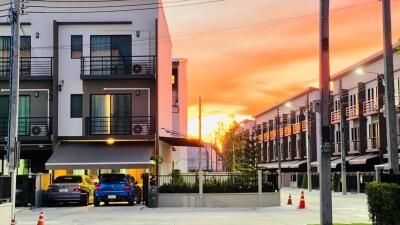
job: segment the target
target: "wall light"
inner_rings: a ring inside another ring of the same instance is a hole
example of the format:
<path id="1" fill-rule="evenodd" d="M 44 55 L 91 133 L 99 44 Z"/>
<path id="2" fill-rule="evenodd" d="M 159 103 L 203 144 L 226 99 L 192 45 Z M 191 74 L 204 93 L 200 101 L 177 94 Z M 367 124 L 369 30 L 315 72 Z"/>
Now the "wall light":
<path id="1" fill-rule="evenodd" d="M 109 145 L 113 145 L 115 143 L 115 139 L 111 138 L 110 138 L 106 140 L 106 143 Z"/>
<path id="2" fill-rule="evenodd" d="M 64 80 L 62 80 L 59 82 L 58 89 L 61 93 L 64 83 Z"/>

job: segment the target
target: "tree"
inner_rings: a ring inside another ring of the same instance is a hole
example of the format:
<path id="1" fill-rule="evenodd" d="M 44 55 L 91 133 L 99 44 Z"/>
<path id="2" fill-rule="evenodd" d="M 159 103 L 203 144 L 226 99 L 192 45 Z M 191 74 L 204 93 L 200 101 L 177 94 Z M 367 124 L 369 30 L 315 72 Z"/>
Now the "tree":
<path id="1" fill-rule="evenodd" d="M 247 135 L 245 131 L 238 131 L 238 129 L 236 129 L 240 126 L 236 123 L 234 123 L 231 127 L 224 135 L 222 141 L 222 145 L 223 149 L 222 158 L 226 167 L 227 172 L 234 172 L 238 171 L 239 164 L 240 160 L 240 153 L 244 146 Z"/>
<path id="2" fill-rule="evenodd" d="M 253 136 L 251 136 L 246 139 L 245 138 L 245 143 L 242 149 L 239 151 L 241 155 L 242 156 L 238 157 L 240 160 L 239 165 L 240 163 L 240 168 L 239 170 L 243 172 L 255 173 L 257 171 L 258 165 L 261 160 L 261 148 L 258 142 L 259 142 L 258 138 Z"/>

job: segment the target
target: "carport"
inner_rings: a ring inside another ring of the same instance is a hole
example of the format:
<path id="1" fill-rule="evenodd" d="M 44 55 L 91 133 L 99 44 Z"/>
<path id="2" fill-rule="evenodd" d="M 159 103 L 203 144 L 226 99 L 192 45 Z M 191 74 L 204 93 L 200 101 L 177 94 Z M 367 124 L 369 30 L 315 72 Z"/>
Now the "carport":
<path id="1" fill-rule="evenodd" d="M 153 152 L 154 147 L 154 143 L 150 142 L 116 142 L 113 144 L 108 144 L 104 142 L 62 142 L 56 151 L 52 155 L 45 165 L 47 169 L 51 170 L 64 169 L 125 169 L 146 168 L 150 166 L 150 158 Z"/>

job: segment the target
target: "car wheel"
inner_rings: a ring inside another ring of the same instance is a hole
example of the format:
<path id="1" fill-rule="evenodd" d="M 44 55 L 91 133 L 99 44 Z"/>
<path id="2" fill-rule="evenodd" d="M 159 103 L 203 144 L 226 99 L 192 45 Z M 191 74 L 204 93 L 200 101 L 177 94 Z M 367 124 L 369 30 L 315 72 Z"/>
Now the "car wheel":
<path id="1" fill-rule="evenodd" d="M 96 207 L 100 206 L 100 201 L 96 199 L 94 199 L 94 206 Z"/>
<path id="2" fill-rule="evenodd" d="M 47 200 L 47 206 L 50 207 L 54 207 L 55 206 L 55 202 L 51 200 Z"/>

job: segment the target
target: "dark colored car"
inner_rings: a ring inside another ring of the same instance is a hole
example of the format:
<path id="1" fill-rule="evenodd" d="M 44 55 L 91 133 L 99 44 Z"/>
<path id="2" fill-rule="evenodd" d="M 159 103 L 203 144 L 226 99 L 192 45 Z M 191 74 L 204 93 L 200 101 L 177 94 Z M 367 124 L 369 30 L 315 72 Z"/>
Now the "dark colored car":
<path id="1" fill-rule="evenodd" d="M 47 202 L 49 206 L 62 202 L 68 203 L 71 202 L 78 202 L 82 205 L 88 206 L 93 200 L 95 187 L 89 177 L 84 175 L 66 175 L 57 177 L 51 185 L 49 185 L 47 192 Z"/>
<path id="2" fill-rule="evenodd" d="M 128 202 L 129 205 L 133 205 L 135 202 L 138 203 L 141 201 L 141 190 L 134 178 L 132 176 L 124 174 L 104 174 L 100 176 L 100 180 L 96 188 L 94 195 L 94 205 L 99 207 L 100 202 L 104 202 L 106 206 L 111 202 Z"/>

